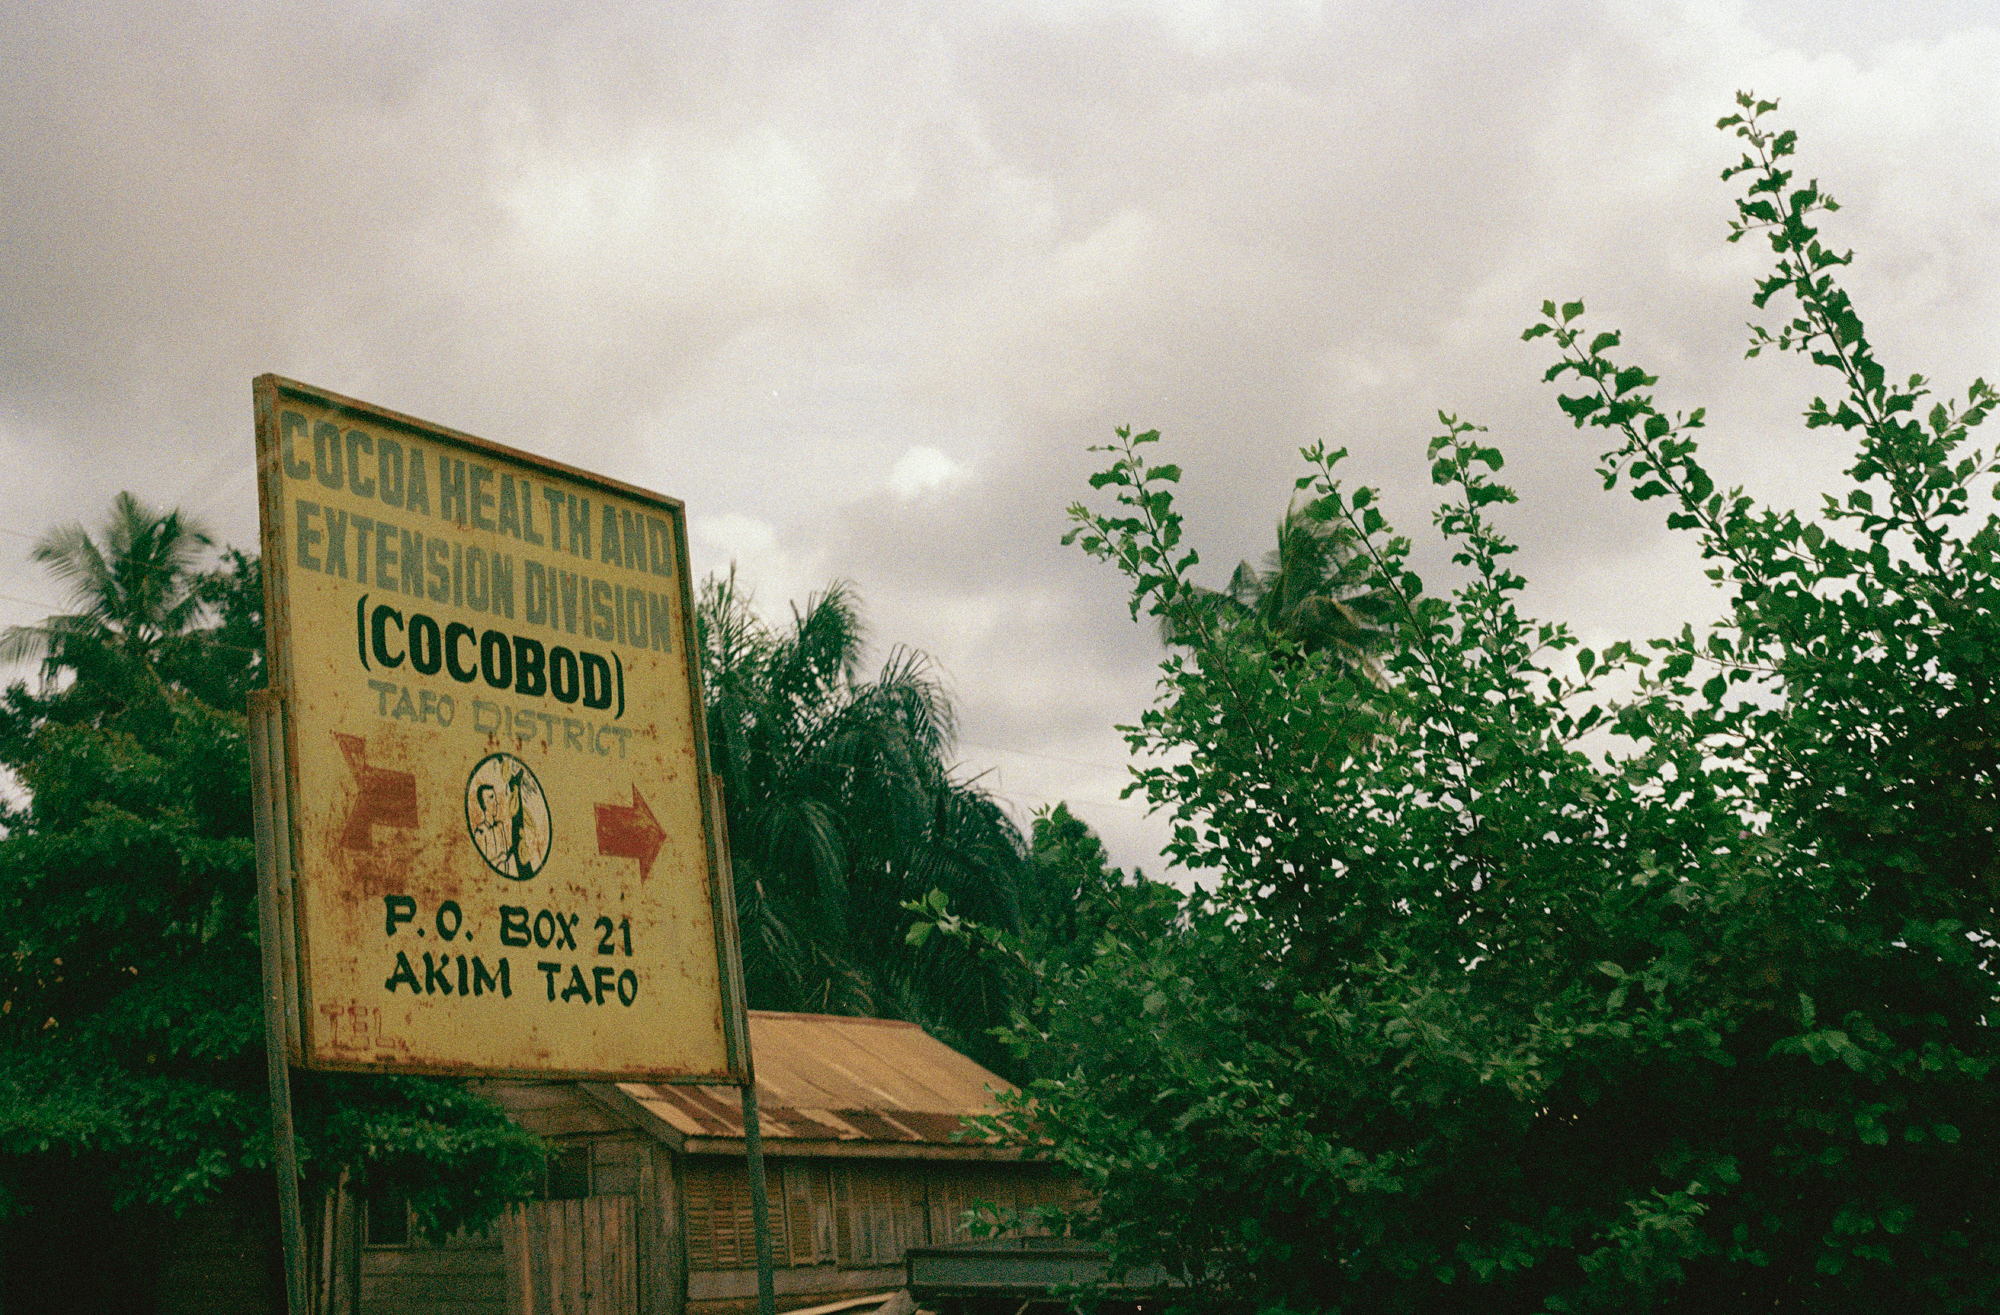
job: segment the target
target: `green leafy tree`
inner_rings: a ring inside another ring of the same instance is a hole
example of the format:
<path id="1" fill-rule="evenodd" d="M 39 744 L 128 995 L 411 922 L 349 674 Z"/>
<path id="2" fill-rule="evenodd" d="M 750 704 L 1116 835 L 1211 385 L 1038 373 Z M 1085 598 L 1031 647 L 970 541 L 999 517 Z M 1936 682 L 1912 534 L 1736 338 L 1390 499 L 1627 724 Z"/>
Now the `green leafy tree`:
<path id="1" fill-rule="evenodd" d="M 241 700 L 261 680 L 261 590 L 256 560 L 236 552 L 202 570 L 208 535 L 180 513 L 158 513 L 122 493 L 98 537 L 74 525 L 51 531 L 32 552 L 73 588 L 73 611 L 6 633 L 7 655 L 41 659 L 42 680 L 9 686 L 0 707 L 0 759 L 28 796 L 0 817 L 0 916 L 7 930 L 0 965 L 0 1194 L 18 1210 L 84 1191 L 131 1215 L 127 1228 L 204 1203 L 271 1169 L 270 1113 L 264 1058 L 247 731 Z M 537 1142 L 455 1082 L 300 1075 L 293 1088 L 309 1199 L 345 1173 L 355 1186 L 407 1189 L 420 1217 L 437 1229 L 485 1219 L 527 1188 L 541 1161 Z"/>
<path id="2" fill-rule="evenodd" d="M 984 1060 L 1005 1059 L 987 1031 L 1005 1021 L 1011 1003 L 1000 976 L 960 945 L 943 943 L 920 949 L 904 943 L 901 905 L 935 888 L 997 926 L 1017 927 L 1021 860 L 1019 834 L 998 805 L 975 784 L 954 778 L 947 760 L 955 729 L 950 699 L 936 670 L 922 653 L 895 647 L 873 680 L 859 671 L 865 632 L 850 589 L 837 584 L 794 611 L 789 628 L 773 629 L 758 616 L 732 574 L 704 582 L 698 610 L 712 764 L 724 787 L 748 990 L 753 1006 L 907 1018 Z"/>
<path id="3" fill-rule="evenodd" d="M 1703 412 L 1667 412 L 1614 331 L 1587 331 L 1581 302 L 1549 306 L 1526 337 L 1554 344 L 1562 412 L 1608 439 L 1599 472 L 1695 536 L 1729 607 L 1716 626 L 1594 654 L 1564 627 L 1526 617 L 1498 518 L 1515 499 L 1481 430 L 1447 415 L 1429 450 L 1457 586 L 1428 591 L 1369 490 L 1336 478 L 1341 452 L 1306 449 L 1312 514 L 1352 527 L 1395 622 L 1378 681 L 1331 657 L 1301 656 L 1252 627 L 1219 628 L 1166 656 L 1159 699 L 1128 732 L 1147 797 L 1173 817 L 1172 858 L 1216 877 L 1168 919 L 1100 940 L 1087 957 L 1041 963 L 1039 1001 L 1011 1033 L 1042 1076 L 1002 1120 L 1038 1134 L 1099 1193 L 1094 1227 L 1121 1264 L 1161 1262 L 1188 1280 L 1194 1305 L 1240 1311 L 1987 1311 L 2000 1306 L 2000 1101 L 1993 1089 L 1997 844 L 2000 517 L 1974 504 L 1997 463 L 1968 439 L 2000 399 L 1980 381 L 1958 402 L 1929 400 L 1924 379 L 1891 380 L 1835 276 L 1851 257 L 1825 245 L 1815 225 L 1833 202 L 1788 167 L 1796 139 L 1763 125 L 1774 104 L 1749 97 L 1720 124 L 1744 142 L 1734 239 L 1763 237 L 1775 258 L 1753 301 L 1795 307 L 1750 348 L 1801 351 L 1838 380 L 1839 399 L 1809 404 L 1806 429 L 1854 442 L 1847 486 L 1811 515 L 1769 508 L 1715 484 L 1697 459 Z M 1157 435 L 1122 432 L 1101 475 L 1114 509 L 1075 508 L 1073 539 L 1132 580 L 1132 609 L 1177 621 L 1201 608 L 1171 491 L 1179 471 L 1146 460 Z M 932 924 L 969 928 L 935 903 Z"/>

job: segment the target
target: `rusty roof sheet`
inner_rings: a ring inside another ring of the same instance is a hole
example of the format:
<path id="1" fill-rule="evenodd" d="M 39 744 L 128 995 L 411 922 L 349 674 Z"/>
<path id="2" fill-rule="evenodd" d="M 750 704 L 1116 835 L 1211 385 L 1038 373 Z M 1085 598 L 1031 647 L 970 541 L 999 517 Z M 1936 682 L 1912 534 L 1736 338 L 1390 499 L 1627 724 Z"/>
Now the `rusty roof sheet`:
<path id="1" fill-rule="evenodd" d="M 992 1111 L 994 1092 L 1012 1090 L 1008 1082 L 905 1021 L 750 1010 L 749 1024 L 762 1136 L 768 1141 L 824 1141 L 951 1145 L 964 1115 Z M 687 1137 L 739 1139 L 744 1135 L 740 1095 L 736 1088 L 623 1083 L 620 1091 Z"/>

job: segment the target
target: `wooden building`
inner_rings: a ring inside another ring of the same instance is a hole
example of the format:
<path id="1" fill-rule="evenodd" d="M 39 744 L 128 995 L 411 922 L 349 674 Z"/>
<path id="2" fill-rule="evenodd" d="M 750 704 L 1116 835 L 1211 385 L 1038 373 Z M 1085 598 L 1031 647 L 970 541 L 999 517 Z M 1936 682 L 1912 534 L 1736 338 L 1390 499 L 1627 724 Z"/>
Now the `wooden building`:
<path id="1" fill-rule="evenodd" d="M 328 1247 L 323 1293 L 333 1310 L 366 1315 L 732 1315 L 756 1307 L 755 1251 L 739 1092 L 735 1089 L 631 1084 L 494 1082 L 487 1094 L 553 1145 L 542 1199 L 513 1210 L 486 1234 L 433 1240 L 411 1235 L 407 1213 L 394 1201 L 372 1202 L 328 1220 L 341 1245 Z M 905 1250 L 966 1240 L 965 1213 L 982 1203 L 1017 1209 L 1069 1200 L 1068 1180 L 1016 1148 L 962 1135 L 962 1117 L 988 1109 L 1004 1081 L 906 1022 L 752 1011 L 750 1018 L 779 1310 L 818 1307 L 903 1286 Z"/>

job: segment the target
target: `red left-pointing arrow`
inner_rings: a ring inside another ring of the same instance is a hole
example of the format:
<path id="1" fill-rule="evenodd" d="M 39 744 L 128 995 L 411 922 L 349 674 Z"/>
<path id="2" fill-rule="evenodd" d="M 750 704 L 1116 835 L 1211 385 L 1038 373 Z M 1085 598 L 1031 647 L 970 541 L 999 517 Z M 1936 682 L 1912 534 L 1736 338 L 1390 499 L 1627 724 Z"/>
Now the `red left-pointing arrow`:
<path id="1" fill-rule="evenodd" d="M 413 774 L 369 767 L 366 762 L 366 742 L 359 737 L 335 733 L 335 738 L 359 787 L 341 838 L 342 847 L 367 850 L 372 844 L 371 829 L 375 824 L 413 829 L 418 824 L 416 786 Z"/>
<path id="2" fill-rule="evenodd" d="M 598 803 L 595 807 L 598 852 L 602 855 L 638 859 L 641 880 L 649 876 L 651 866 L 664 842 L 664 832 L 638 790 L 633 786 L 631 806 Z"/>

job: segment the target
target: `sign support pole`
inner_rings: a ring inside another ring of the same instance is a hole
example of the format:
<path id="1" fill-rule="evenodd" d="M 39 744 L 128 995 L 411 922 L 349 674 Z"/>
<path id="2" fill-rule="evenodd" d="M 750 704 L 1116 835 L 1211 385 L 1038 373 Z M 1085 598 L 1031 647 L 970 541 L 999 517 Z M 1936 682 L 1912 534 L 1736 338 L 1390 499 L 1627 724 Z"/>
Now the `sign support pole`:
<path id="1" fill-rule="evenodd" d="M 259 925 L 262 954 L 265 1031 L 280 1228 L 289 1315 L 311 1315 L 289 1078 L 283 977 L 282 914 L 279 906 L 278 841 L 275 804 L 277 786 L 271 750 L 274 739 L 282 735 L 277 696 L 268 691 L 257 691 L 250 698 L 254 826 L 258 874 Z"/>
<path id="2" fill-rule="evenodd" d="M 758 1315 L 774 1315 L 775 1305 L 772 1244 L 769 1223 L 768 1194 L 753 1073 L 741 1088 L 742 1106 L 758 1278 Z"/>

